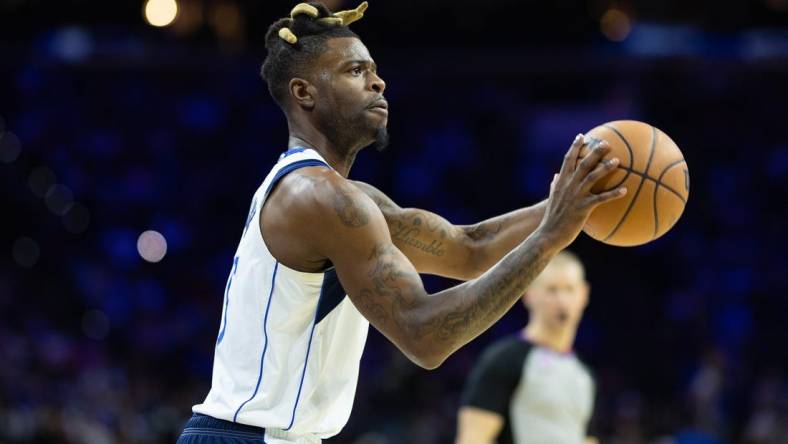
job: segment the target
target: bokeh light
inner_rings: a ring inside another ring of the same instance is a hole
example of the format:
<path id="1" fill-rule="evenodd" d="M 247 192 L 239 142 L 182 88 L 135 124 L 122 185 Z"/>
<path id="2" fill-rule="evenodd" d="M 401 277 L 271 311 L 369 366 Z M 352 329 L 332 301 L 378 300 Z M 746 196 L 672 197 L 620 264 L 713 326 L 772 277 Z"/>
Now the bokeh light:
<path id="1" fill-rule="evenodd" d="M 225 41 L 240 40 L 242 36 L 241 34 L 242 24 L 242 15 L 237 5 L 233 3 L 220 3 L 213 8 L 211 15 L 211 22 L 218 36 Z"/>
<path id="2" fill-rule="evenodd" d="M 632 28 L 632 23 L 630 17 L 623 11 L 615 8 L 611 8 L 605 12 L 600 21 L 600 27 L 601 31 L 605 37 L 612 41 L 619 42 L 624 41 L 630 33 Z"/>
<path id="3" fill-rule="evenodd" d="M 145 5 L 144 14 L 146 21 L 151 25 L 157 27 L 165 27 L 172 23 L 176 17 L 178 12 L 178 3 L 174 0 L 148 0 Z"/>
<path id="4" fill-rule="evenodd" d="M 162 234 L 153 230 L 147 230 L 140 235 L 137 242 L 137 249 L 141 257 L 148 262 L 156 263 L 162 260 L 166 254 L 167 250 L 167 244 L 166 240 Z"/>
<path id="5" fill-rule="evenodd" d="M 7 163 L 12 163 L 18 158 L 21 151 L 21 143 L 16 135 L 9 131 L 0 132 L 0 162 Z"/>
<path id="6" fill-rule="evenodd" d="M 176 34 L 183 35 L 189 34 L 198 30 L 203 24 L 204 20 L 203 5 L 196 0 L 183 0 L 178 3 L 178 11 L 177 16 L 171 27 Z"/>
<path id="7" fill-rule="evenodd" d="M 28 179 L 28 183 L 33 194 L 41 198 L 45 197 L 47 192 L 54 184 L 56 180 L 55 173 L 48 167 L 41 166 L 34 169 L 30 174 Z"/>
<path id="8" fill-rule="evenodd" d="M 34 240 L 28 237 L 20 237 L 14 242 L 12 250 L 12 255 L 15 261 L 21 266 L 27 268 L 33 267 L 38 261 L 40 257 L 40 249 L 38 243 Z"/>
<path id="9" fill-rule="evenodd" d="M 77 63 L 85 60 L 90 56 L 94 49 L 94 42 L 89 32 L 84 28 L 77 26 L 70 26 L 59 30 L 54 33 L 50 41 L 50 45 L 49 49 L 54 57 L 66 62 Z"/>
<path id="10" fill-rule="evenodd" d="M 95 340 L 102 340 L 106 338 L 110 329 L 110 321 L 107 315 L 103 311 L 97 310 L 90 310 L 83 315 L 81 324 L 82 326 L 83 333 L 88 337 Z"/>
<path id="11" fill-rule="evenodd" d="M 51 212 L 59 216 L 64 216 L 73 204 L 73 193 L 67 186 L 60 184 L 56 184 L 49 187 L 44 197 L 46 205 Z"/>

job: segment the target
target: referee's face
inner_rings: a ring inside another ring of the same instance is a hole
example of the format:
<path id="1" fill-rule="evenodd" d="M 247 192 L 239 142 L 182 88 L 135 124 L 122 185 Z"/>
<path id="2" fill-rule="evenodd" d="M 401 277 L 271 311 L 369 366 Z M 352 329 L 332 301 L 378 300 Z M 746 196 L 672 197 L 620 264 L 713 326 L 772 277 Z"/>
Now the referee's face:
<path id="1" fill-rule="evenodd" d="M 532 321 L 543 323 L 547 328 L 556 329 L 574 327 L 579 323 L 584 309 L 588 301 L 589 287 L 584 278 L 582 270 L 576 263 L 555 263 L 549 265 L 540 275 L 526 293 L 525 303 L 530 313 Z"/>

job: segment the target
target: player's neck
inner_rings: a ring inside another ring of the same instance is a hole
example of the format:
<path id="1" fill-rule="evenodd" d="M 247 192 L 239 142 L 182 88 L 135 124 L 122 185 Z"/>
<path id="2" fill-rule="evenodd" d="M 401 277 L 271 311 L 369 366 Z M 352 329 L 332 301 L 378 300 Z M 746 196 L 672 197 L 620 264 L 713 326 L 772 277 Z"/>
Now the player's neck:
<path id="1" fill-rule="evenodd" d="M 344 177 L 347 178 L 356 156 L 356 152 L 352 152 L 344 153 L 334 147 L 332 143 L 325 139 L 320 140 L 313 138 L 309 138 L 291 135 L 288 142 L 288 148 L 299 147 L 313 149 L 321 155 L 331 167 Z"/>
<path id="2" fill-rule="evenodd" d="M 344 177 L 347 178 L 356 156 L 359 149 L 351 147 L 339 146 L 315 128 L 308 125 L 293 125 L 291 122 L 288 144 L 288 148 L 300 147 L 313 149 L 321 155 L 331 167 Z"/>
<path id="3" fill-rule="evenodd" d="M 549 329 L 537 323 L 532 322 L 528 324 L 522 332 L 522 336 L 529 341 L 537 345 L 548 348 L 561 353 L 571 352 L 576 333 L 576 329 L 572 328 Z"/>

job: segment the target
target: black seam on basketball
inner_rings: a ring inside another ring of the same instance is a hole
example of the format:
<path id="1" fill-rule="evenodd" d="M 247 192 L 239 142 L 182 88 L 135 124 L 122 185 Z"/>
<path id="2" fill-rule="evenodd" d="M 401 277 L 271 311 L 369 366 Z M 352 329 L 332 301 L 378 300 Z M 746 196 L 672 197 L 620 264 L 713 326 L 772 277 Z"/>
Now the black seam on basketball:
<path id="1" fill-rule="evenodd" d="M 657 186 L 662 186 L 671 191 L 678 194 L 677 192 L 667 185 L 662 183 L 662 179 L 667 172 L 671 169 L 685 162 L 684 158 L 673 162 L 665 167 L 660 175 L 656 181 Z M 683 197 L 679 195 L 682 201 L 686 202 Z"/>
<path id="2" fill-rule="evenodd" d="M 622 225 L 637 200 L 639 194 L 645 181 L 648 176 L 645 174 L 641 177 L 641 181 L 625 212 L 622 216 L 618 223 L 608 236 L 603 239 L 603 241 L 608 241 L 611 237 L 615 235 L 618 230 Z M 648 159 L 645 171 L 647 172 L 649 171 L 655 149 L 655 144 L 656 140 L 655 136 L 656 132 L 656 129 L 652 127 L 654 132 L 652 138 L 652 142 Z"/>
<path id="3" fill-rule="evenodd" d="M 662 179 L 669 170 L 678 165 L 686 162 L 683 158 L 681 160 L 675 161 L 664 168 L 656 181 L 654 191 L 653 203 L 654 207 L 655 227 L 654 234 L 652 240 L 656 238 L 658 233 L 659 221 L 657 214 L 657 198 L 659 187 L 662 186 L 669 190 L 674 191 L 669 187 L 662 183 Z M 679 196 L 683 202 L 686 207 L 686 201 Z"/>
<path id="4" fill-rule="evenodd" d="M 640 172 L 629 167 L 618 166 L 617 168 L 638 176 L 647 180 L 653 181 L 656 184 L 661 186 L 673 194 L 686 205 L 686 199 L 676 190 L 670 186 L 665 184 L 650 176 L 644 174 Z M 615 187 L 611 187 L 611 188 L 600 191 L 602 192 L 609 191 L 615 189 Z M 685 162 L 683 158 L 682 160 L 676 161 L 676 165 Z M 581 160 L 585 157 L 581 157 L 577 160 Z"/>
<path id="5" fill-rule="evenodd" d="M 626 147 L 628 151 L 629 157 L 629 168 L 633 167 L 634 159 L 634 154 L 632 149 L 629 143 L 624 137 L 615 127 L 608 125 L 603 125 L 603 127 L 615 133 L 622 141 Z M 621 181 L 608 189 L 601 191 L 604 192 L 609 191 L 617 188 L 623 184 L 628 178 L 631 172 L 635 171 L 633 170 L 627 169 L 627 173 Z"/>
<path id="6" fill-rule="evenodd" d="M 653 178 L 640 172 L 635 170 L 631 170 L 631 173 L 647 180 L 649 180 L 663 187 L 668 191 L 675 195 L 679 199 L 686 205 L 686 200 L 680 193 L 670 186 L 660 182 Z M 629 170 L 628 168 L 624 167 L 617 167 L 624 170 Z M 679 163 L 684 162 L 682 159 Z"/>

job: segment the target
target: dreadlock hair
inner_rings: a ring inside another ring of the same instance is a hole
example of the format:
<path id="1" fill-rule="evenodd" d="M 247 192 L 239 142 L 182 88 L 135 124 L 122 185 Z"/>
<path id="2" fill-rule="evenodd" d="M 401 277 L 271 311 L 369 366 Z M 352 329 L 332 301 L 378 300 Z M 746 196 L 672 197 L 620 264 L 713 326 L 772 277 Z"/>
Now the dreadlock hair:
<path id="1" fill-rule="evenodd" d="M 327 41 L 332 38 L 343 37 L 359 37 L 346 26 L 325 21 L 318 21 L 322 18 L 333 16 L 326 6 L 318 2 L 309 2 L 319 13 L 319 17 L 313 17 L 308 14 L 298 14 L 293 17 L 282 18 L 271 25 L 268 30 L 265 37 L 265 46 L 268 53 L 262 65 L 261 76 L 266 81 L 270 94 L 279 106 L 283 109 L 288 95 L 289 81 L 294 77 L 303 77 L 317 58 L 325 49 Z M 297 36 L 297 41 L 293 43 L 288 42 L 279 32 L 284 28 L 288 28 L 291 33 Z"/>

